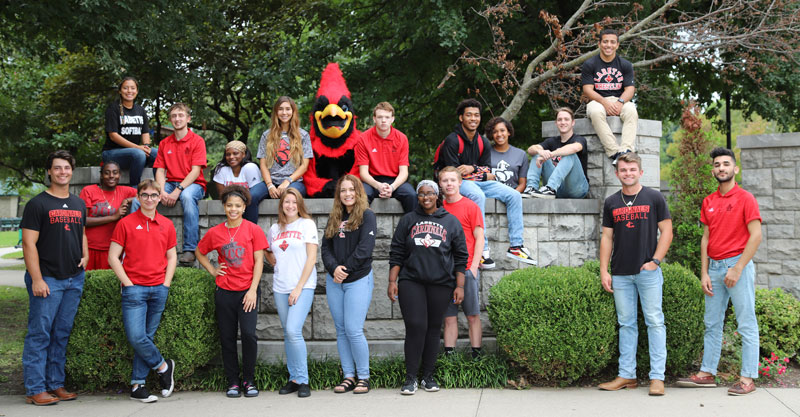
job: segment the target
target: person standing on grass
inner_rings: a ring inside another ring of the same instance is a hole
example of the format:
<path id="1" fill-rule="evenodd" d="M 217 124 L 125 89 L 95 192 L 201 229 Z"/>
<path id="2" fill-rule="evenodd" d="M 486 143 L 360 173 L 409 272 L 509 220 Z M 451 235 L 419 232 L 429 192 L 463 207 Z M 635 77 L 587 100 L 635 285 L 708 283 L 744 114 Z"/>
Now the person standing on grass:
<path id="1" fill-rule="evenodd" d="M 643 186 L 639 181 L 642 175 L 641 158 L 635 153 L 631 152 L 620 156 L 615 167 L 616 175 L 622 184 L 622 189 L 608 197 L 604 203 L 602 221 L 602 234 L 599 253 L 601 282 L 604 289 L 613 294 L 619 326 L 619 374 L 615 380 L 598 385 L 601 390 L 615 391 L 625 388 L 636 388 L 636 353 L 638 340 L 637 299 L 641 299 L 641 306 L 647 327 L 650 359 L 650 382 L 649 395 L 654 396 L 664 395 L 664 377 L 667 353 L 666 348 L 666 330 L 662 308 L 663 277 L 660 264 L 667 252 L 672 240 L 672 223 L 666 201 L 660 192 Z M 608 271 L 609 260 L 611 265 L 611 275 Z"/>
<path id="2" fill-rule="evenodd" d="M 225 395 L 232 398 L 241 396 L 243 390 L 245 397 L 257 397 L 259 392 L 255 384 L 255 367 L 257 356 L 257 343 L 256 328 L 258 313 L 257 307 L 261 292 L 259 286 L 263 267 L 264 251 L 268 246 L 265 234 L 256 224 L 244 219 L 243 215 L 250 202 L 250 195 L 247 189 L 240 185 L 232 185 L 224 188 L 220 195 L 226 217 L 226 221 L 211 228 L 201 239 L 195 252 L 199 263 L 214 276 L 217 286 L 214 297 L 221 344 L 224 372 L 229 385 Z M 242 361 L 242 379 L 240 373 L 237 346 L 237 331 L 241 329 Z M 219 267 L 215 268 L 208 259 L 207 253 L 217 250 Z"/>
<path id="3" fill-rule="evenodd" d="M 267 236 L 270 250 L 274 256 L 273 296 L 284 333 L 284 344 L 290 380 L 279 391 L 280 396 L 296 392 L 302 398 L 311 396 L 307 362 L 307 349 L 302 330 L 312 304 L 317 281 L 316 258 L 318 243 L 317 228 L 306 208 L 303 198 L 297 189 L 290 187 L 283 192 L 278 205 L 278 222 L 272 225 Z"/>
<path id="4" fill-rule="evenodd" d="M 705 319 L 704 352 L 700 371 L 687 378 L 680 378 L 676 384 L 680 387 L 716 387 L 715 377 L 720 356 L 723 326 L 729 299 L 733 302 L 738 326 L 737 330 L 742 338 L 742 367 L 740 380 L 727 391 L 729 395 L 745 395 L 755 391 L 754 379 L 758 377 L 759 357 L 759 332 L 755 309 L 755 272 L 752 260 L 762 240 L 761 219 L 758 203 L 752 194 L 740 188 L 734 180 L 739 171 L 733 151 L 723 148 L 716 148 L 710 153 L 713 163 L 712 173 L 719 183 L 719 189 L 705 198 L 702 204 L 701 215 L 703 234 L 701 241 L 701 284 L 705 295 Z"/>
<path id="5" fill-rule="evenodd" d="M 335 325 L 337 337 L 337 346 L 344 377 L 343 381 L 333 389 L 335 393 L 344 393 L 352 390 L 356 394 L 368 393 L 370 389 L 369 376 L 369 347 L 363 332 L 364 324 L 371 301 L 374 282 L 372 267 L 372 257 L 377 229 L 376 216 L 370 208 L 361 182 L 356 176 L 348 174 L 339 179 L 334 196 L 333 205 L 322 242 L 322 259 L 328 273 L 326 279 L 326 292 L 329 308 Z"/>
<path id="6" fill-rule="evenodd" d="M 417 389 L 417 376 L 421 366 L 423 375 L 421 386 L 428 392 L 439 391 L 439 385 L 433 376 L 437 357 L 443 316 L 450 302 L 460 305 L 464 296 L 465 269 L 469 258 L 463 230 L 457 218 L 439 206 L 439 189 L 435 182 L 425 179 L 417 185 L 418 205 L 415 211 L 408 213 L 401 218 L 395 230 L 391 244 L 389 282 L 386 294 L 392 302 L 399 300 L 406 331 L 404 346 L 406 376 L 401 391 L 401 395 L 414 395 Z"/>
<path id="7" fill-rule="evenodd" d="M 120 177 L 120 168 L 118 163 L 114 161 L 106 161 L 101 169 L 101 179 L 99 185 L 95 184 L 84 187 L 80 193 L 80 198 L 85 202 L 88 212 L 85 232 L 87 237 L 89 248 L 89 259 L 86 270 L 105 269 L 110 269 L 108 262 L 108 250 L 112 233 L 118 221 L 128 213 L 131 207 L 132 200 L 136 197 L 136 189 L 131 187 L 118 185 Z"/>
<path id="8" fill-rule="evenodd" d="M 27 202 L 21 221 L 23 254 L 26 267 L 25 282 L 29 299 L 28 325 L 23 348 L 22 361 L 27 402 L 36 405 L 49 405 L 78 398 L 76 394 L 69 392 L 64 388 L 66 353 L 67 344 L 82 294 L 84 282 L 84 270 L 89 258 L 88 242 L 84 230 L 86 219 L 86 206 L 80 198 L 69 193 L 69 184 L 73 174 L 75 159 L 68 151 L 60 150 L 49 154 L 45 167 L 50 180 L 50 187 Z"/>
<path id="9" fill-rule="evenodd" d="M 480 210 L 475 203 L 461 195 L 459 191 L 462 180 L 458 170 L 454 167 L 445 167 L 439 173 L 439 184 L 444 195 L 443 208 L 458 219 L 463 229 L 469 256 L 465 273 L 464 298 L 461 305 L 468 322 L 472 358 L 476 358 L 481 354 L 482 334 L 482 324 L 480 318 L 480 303 L 479 299 L 480 277 L 479 271 L 480 259 L 474 255 L 482 253 L 484 241 L 484 230 Z M 444 321 L 444 346 L 445 354 L 454 354 L 458 335 L 458 325 L 457 321 L 458 305 L 449 304 Z"/>
<path id="10" fill-rule="evenodd" d="M 112 234 L 108 263 L 122 284 L 122 318 L 127 338 L 134 352 L 131 381 L 132 388 L 130 398 L 147 403 L 157 401 L 157 396 L 149 394 L 144 382 L 151 368 L 156 371 L 162 388 L 161 393 L 164 399 L 172 394 L 175 384 L 174 378 L 175 360 L 165 359 L 154 343 L 154 336 L 159 326 L 177 264 L 176 241 L 176 232 L 172 222 L 156 211 L 161 194 L 161 187 L 155 180 L 146 179 L 139 184 L 137 197 L 141 205 L 140 209 L 120 220 Z"/>

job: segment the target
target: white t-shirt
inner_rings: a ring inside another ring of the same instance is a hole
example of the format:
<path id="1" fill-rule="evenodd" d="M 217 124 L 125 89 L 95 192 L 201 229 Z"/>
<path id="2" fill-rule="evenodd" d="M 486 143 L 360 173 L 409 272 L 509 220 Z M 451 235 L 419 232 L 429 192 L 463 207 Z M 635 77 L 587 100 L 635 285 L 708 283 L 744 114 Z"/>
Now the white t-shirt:
<path id="1" fill-rule="evenodd" d="M 241 185 L 248 189 L 253 187 L 263 181 L 259 167 L 255 163 L 249 162 L 242 167 L 238 176 L 234 176 L 231 167 L 227 166 L 222 166 L 213 177 L 213 181 L 224 186 L 235 185 Z"/>
<path id="2" fill-rule="evenodd" d="M 274 268 L 273 283 L 273 292 L 284 294 L 292 292 L 298 283 L 307 259 L 306 243 L 319 244 L 316 225 L 312 219 L 300 218 L 286 225 L 285 230 L 281 232 L 279 224 L 272 225 L 267 236 L 269 246 L 276 258 L 276 264 Z M 317 272 L 315 265 L 303 289 L 315 289 L 317 281 Z"/>

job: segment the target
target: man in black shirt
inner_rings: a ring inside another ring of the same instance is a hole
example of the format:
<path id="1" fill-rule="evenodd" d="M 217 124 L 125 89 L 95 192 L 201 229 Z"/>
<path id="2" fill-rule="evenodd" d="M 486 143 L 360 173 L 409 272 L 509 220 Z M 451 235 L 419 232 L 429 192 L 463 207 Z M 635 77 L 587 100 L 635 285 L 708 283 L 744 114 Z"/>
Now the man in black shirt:
<path id="1" fill-rule="evenodd" d="M 581 68 L 581 78 L 583 95 L 591 100 L 587 105 L 586 111 L 597 135 L 603 146 L 608 157 L 614 162 L 623 153 L 634 151 L 637 132 L 638 115 L 635 105 L 630 101 L 635 93 L 633 65 L 629 62 L 615 54 L 619 46 L 617 32 L 611 29 L 605 29 L 600 33 L 599 54 L 587 60 Z M 623 123 L 621 143 L 617 144 L 616 138 L 611 131 L 606 116 L 619 116 Z"/>
<path id="2" fill-rule="evenodd" d="M 26 267 L 25 282 L 29 297 L 28 332 L 25 338 L 22 358 L 27 402 L 37 405 L 48 405 L 77 398 L 75 394 L 64 389 L 66 348 L 82 293 L 84 281 L 84 267 L 88 261 L 88 245 L 84 230 L 86 219 L 86 208 L 82 199 L 68 192 L 75 160 L 69 152 L 61 150 L 49 154 L 46 167 L 50 180 L 49 188 L 32 199 L 26 204 L 21 222 L 23 250 Z"/>
<path id="3" fill-rule="evenodd" d="M 531 155 L 535 155 L 535 159 L 529 166 L 527 177 L 527 186 L 522 194 L 523 198 L 535 197 L 540 198 L 584 198 L 588 193 L 589 188 L 587 170 L 587 149 L 586 139 L 579 135 L 574 135 L 574 114 L 571 109 L 564 107 L 558 109 L 556 113 L 556 126 L 560 135 L 556 137 L 549 138 L 539 144 L 530 146 L 527 151 Z M 539 185 L 540 177 L 543 184 L 540 189 Z"/>
<path id="4" fill-rule="evenodd" d="M 625 388 L 636 388 L 636 354 L 638 334 L 637 315 L 637 296 L 641 301 L 641 305 L 648 331 L 650 362 L 650 395 L 663 395 L 666 357 L 666 330 L 662 308 L 662 295 L 663 277 L 660 265 L 669 248 L 672 238 L 672 223 L 665 199 L 659 191 L 642 186 L 639 181 L 642 175 L 641 158 L 634 152 L 621 155 L 616 166 L 616 175 L 622 184 L 622 190 L 609 196 L 604 203 L 599 257 L 601 282 L 606 291 L 613 293 L 619 326 L 619 372 L 616 380 L 598 385 L 601 390 L 617 390 Z M 609 259 L 611 263 L 611 275 L 608 271 Z"/>

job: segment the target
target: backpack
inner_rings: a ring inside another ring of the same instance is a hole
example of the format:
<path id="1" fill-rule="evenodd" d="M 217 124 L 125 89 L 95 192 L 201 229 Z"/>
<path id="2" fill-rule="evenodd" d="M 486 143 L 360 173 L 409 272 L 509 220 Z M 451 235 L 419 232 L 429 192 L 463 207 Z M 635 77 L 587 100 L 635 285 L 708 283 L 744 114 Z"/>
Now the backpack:
<path id="1" fill-rule="evenodd" d="M 437 147 L 434 155 L 434 159 L 432 164 L 434 167 L 434 177 L 438 177 L 438 170 L 444 167 L 439 159 L 440 155 L 440 150 L 444 143 L 444 139 Z M 480 133 L 476 132 L 476 138 L 478 142 L 479 156 L 483 154 L 484 150 L 484 146 L 483 139 Z M 460 157 L 464 150 L 464 139 L 459 135 L 457 135 L 458 139 L 458 157 Z"/>

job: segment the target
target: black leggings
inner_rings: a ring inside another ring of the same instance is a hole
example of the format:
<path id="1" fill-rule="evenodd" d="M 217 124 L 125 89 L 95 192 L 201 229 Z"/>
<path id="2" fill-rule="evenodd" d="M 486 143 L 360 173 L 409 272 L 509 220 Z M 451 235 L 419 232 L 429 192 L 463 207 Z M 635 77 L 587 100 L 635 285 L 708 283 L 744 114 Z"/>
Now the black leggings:
<path id="1" fill-rule="evenodd" d="M 453 289 L 448 286 L 425 284 L 405 279 L 398 282 L 398 298 L 406 330 L 404 347 L 406 370 L 407 377 L 416 378 L 420 367 L 420 357 L 422 362 L 423 377 L 432 376 L 439 348 L 441 328 L 444 314 L 452 298 Z"/>
<path id="2" fill-rule="evenodd" d="M 249 312 L 243 312 L 243 299 L 247 291 L 230 291 L 217 287 L 215 293 L 215 301 L 222 353 L 224 372 L 229 385 L 241 385 L 242 383 L 239 379 L 239 364 L 237 348 L 237 327 L 241 327 L 242 361 L 242 379 L 254 385 L 254 376 L 257 353 L 257 343 L 256 330 L 258 305 Z M 256 298 L 260 300 L 260 287 Z"/>

